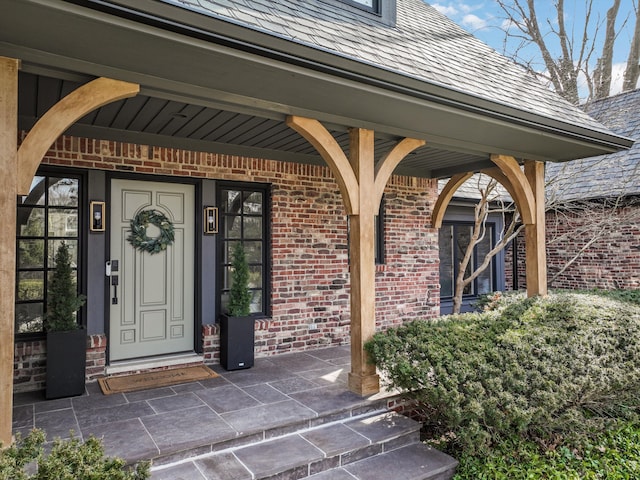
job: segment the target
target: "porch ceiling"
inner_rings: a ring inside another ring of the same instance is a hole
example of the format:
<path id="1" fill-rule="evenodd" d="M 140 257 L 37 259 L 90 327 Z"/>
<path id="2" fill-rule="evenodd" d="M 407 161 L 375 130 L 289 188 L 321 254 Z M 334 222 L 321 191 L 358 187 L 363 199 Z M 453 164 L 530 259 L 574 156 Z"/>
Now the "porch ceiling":
<path id="1" fill-rule="evenodd" d="M 445 177 L 461 171 L 473 171 L 492 166 L 488 156 L 497 153 L 530 160 L 561 161 L 619 151 L 633 143 L 593 124 L 575 125 L 501 104 L 280 39 L 210 18 L 205 31 L 200 17 L 182 11 L 176 20 L 153 10 L 169 6 L 148 0 L 139 2 L 145 11 L 115 5 L 122 2 L 43 0 L 0 0 L 0 54 L 22 60 L 19 88 L 19 126 L 28 130 L 46 110 L 71 90 L 99 75 L 140 84 L 141 95 L 105 106 L 73 125 L 68 134 L 179 148 L 268 158 L 303 163 L 323 163 L 321 158 L 306 140 L 285 125 L 287 115 L 307 116 L 323 122 L 346 150 L 348 143 L 348 127 L 368 128 L 376 131 L 376 156 L 382 155 L 397 140 L 404 137 L 423 139 L 428 143 L 402 161 L 395 173 L 424 177 Z"/>
<path id="2" fill-rule="evenodd" d="M 163 96 L 140 95 L 106 105 L 81 119 L 66 132 L 71 135 L 226 154 L 241 155 L 310 164 L 324 164 L 323 160 L 312 145 L 285 124 L 285 115 L 259 116 L 232 110 L 174 100 Z M 21 71 L 19 75 L 19 128 L 29 130 L 56 102 L 88 80 L 66 74 L 64 79 Z M 492 165 L 487 156 L 449 151 L 428 146 L 417 150 L 401 163 L 395 173 L 416 176 L 442 176 L 470 165 L 479 168 Z M 391 135 L 376 134 L 376 156 L 380 156 L 387 152 L 399 138 Z M 345 127 L 329 125 L 329 129 L 347 154 L 349 146 L 349 136 Z"/>

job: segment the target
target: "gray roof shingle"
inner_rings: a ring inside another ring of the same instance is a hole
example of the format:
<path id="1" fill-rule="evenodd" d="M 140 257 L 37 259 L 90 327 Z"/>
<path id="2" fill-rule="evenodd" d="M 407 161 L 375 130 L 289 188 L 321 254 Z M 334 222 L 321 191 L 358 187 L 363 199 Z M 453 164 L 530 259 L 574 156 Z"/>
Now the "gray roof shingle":
<path id="1" fill-rule="evenodd" d="M 422 0 L 397 0 L 397 22 L 393 27 L 368 16 L 358 15 L 354 8 L 342 8 L 339 3 L 319 0 L 164 0 L 162 1 L 290 41 L 399 74 L 524 111 L 598 131 L 605 131 L 601 125 L 583 112 L 551 92 L 523 69 L 477 39 Z"/>
<path id="2" fill-rule="evenodd" d="M 547 197 L 554 199 L 567 200 L 602 198 L 613 198 L 625 195 L 640 195 L 640 143 L 636 142 L 631 149 L 610 154 L 558 164 L 552 163 L 547 164 Z M 640 139 L 640 89 L 599 100 L 585 105 L 585 111 L 616 133 L 632 139 Z"/>

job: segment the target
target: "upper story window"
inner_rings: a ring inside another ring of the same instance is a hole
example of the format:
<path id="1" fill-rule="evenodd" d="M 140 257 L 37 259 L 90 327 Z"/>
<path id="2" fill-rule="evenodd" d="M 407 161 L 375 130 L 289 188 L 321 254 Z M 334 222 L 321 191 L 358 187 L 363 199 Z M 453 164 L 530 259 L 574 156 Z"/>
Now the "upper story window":
<path id="1" fill-rule="evenodd" d="M 396 25 L 397 14 L 396 10 L 397 0 L 322 0 L 323 2 L 334 5 L 357 14 L 361 17 L 376 21 L 391 26 Z"/>
<path id="2" fill-rule="evenodd" d="M 380 13 L 379 4 L 381 0 L 342 0 L 346 3 L 349 3 L 371 11 L 376 13 Z"/>

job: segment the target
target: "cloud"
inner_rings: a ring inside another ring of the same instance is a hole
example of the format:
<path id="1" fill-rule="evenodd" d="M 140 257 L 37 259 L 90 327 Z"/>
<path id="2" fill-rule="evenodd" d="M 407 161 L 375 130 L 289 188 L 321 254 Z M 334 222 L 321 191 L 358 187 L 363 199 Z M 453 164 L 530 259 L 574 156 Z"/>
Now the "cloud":
<path id="1" fill-rule="evenodd" d="M 487 21 L 473 14 L 466 14 L 462 19 L 462 25 L 469 28 L 473 30 L 478 30 L 487 27 Z"/>
<path id="2" fill-rule="evenodd" d="M 624 77 L 624 73 L 626 66 L 626 62 L 622 63 L 614 63 L 612 66 L 612 79 L 611 86 L 610 95 L 615 95 L 622 92 L 622 89 Z"/>
<path id="3" fill-rule="evenodd" d="M 458 14 L 458 10 L 452 5 L 444 5 L 436 3 L 432 3 L 431 6 L 441 13 L 449 17 L 453 17 Z"/>

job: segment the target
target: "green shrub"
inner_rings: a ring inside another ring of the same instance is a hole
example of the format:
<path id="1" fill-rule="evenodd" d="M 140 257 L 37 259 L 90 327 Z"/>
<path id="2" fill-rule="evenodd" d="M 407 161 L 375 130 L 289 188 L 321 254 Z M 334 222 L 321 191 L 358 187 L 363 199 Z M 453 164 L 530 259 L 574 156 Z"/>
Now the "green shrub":
<path id="1" fill-rule="evenodd" d="M 525 479 L 590 480 L 627 480 L 640 478 L 640 425 L 632 424 L 625 424 L 617 428 L 598 435 L 591 440 L 572 445 L 550 445 L 542 451 L 539 444 L 529 441 L 509 441 L 496 445 L 487 456 L 476 456 L 462 455 L 454 480 Z"/>
<path id="2" fill-rule="evenodd" d="M 71 260 L 69 252 L 69 246 L 63 242 L 58 248 L 55 257 L 55 268 L 51 277 L 48 288 L 47 306 L 45 320 L 45 326 L 47 331 L 68 331 L 78 329 L 79 327 L 76 316 L 76 312 L 83 306 L 86 300 L 86 296 L 77 294 L 77 288 L 71 265 Z"/>
<path id="3" fill-rule="evenodd" d="M 464 450 L 469 455 L 488 452 L 491 445 L 513 438 L 547 438 L 571 436 L 578 437 L 601 431 L 616 418 L 632 418 L 637 412 L 640 394 L 640 308 L 600 296 L 563 293 L 541 298 L 526 299 L 508 296 L 495 300 L 488 311 L 441 318 L 437 321 L 415 321 L 400 328 L 377 334 L 366 346 L 368 352 L 393 386 L 402 390 L 420 406 L 432 431 L 451 434 L 451 447 Z"/>
<path id="4" fill-rule="evenodd" d="M 587 292 L 603 296 L 621 301 L 635 304 L 640 306 L 640 289 L 622 290 L 623 289 L 609 290 L 595 289 Z"/>
<path id="5" fill-rule="evenodd" d="M 54 440 L 49 454 L 44 454 L 45 432 L 35 429 L 23 438 L 18 437 L 15 443 L 7 448 L 0 451 L 0 480 L 142 480 L 150 478 L 149 467 L 147 462 L 139 464 L 134 467 L 127 467 L 123 459 L 105 456 L 103 447 L 100 441 L 93 436 L 83 442 L 75 438 L 63 441 L 58 439 Z"/>

